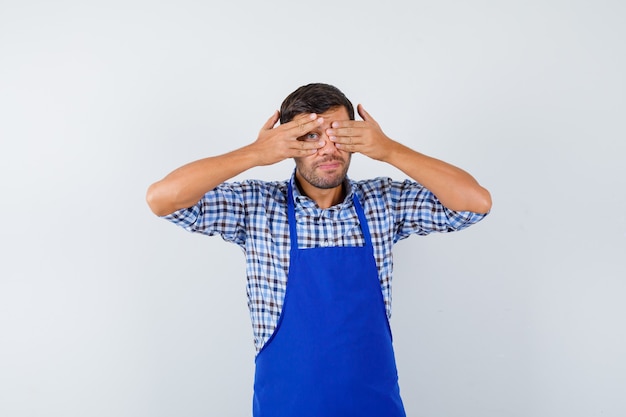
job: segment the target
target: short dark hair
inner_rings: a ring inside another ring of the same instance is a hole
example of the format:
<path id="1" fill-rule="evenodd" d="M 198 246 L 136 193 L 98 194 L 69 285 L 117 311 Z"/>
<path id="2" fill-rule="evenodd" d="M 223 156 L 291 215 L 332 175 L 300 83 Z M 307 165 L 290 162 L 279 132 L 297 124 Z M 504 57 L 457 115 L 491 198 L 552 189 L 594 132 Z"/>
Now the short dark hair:
<path id="1" fill-rule="evenodd" d="M 343 106 L 347 110 L 350 120 L 354 120 L 354 109 L 352 104 L 348 98 L 337 88 L 331 85 L 322 83 L 312 83 L 300 87 L 286 97 L 281 105 L 280 112 L 280 124 L 290 122 L 296 115 L 306 113 L 315 113 L 320 114 L 334 108 Z"/>

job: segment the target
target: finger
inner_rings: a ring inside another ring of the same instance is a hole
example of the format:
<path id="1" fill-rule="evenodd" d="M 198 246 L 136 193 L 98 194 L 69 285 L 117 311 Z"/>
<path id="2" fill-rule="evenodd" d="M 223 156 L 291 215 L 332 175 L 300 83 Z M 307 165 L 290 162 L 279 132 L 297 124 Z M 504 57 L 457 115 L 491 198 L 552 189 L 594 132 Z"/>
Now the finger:
<path id="1" fill-rule="evenodd" d="M 344 150 L 354 151 L 356 147 L 360 147 L 366 143 L 362 136 L 354 135 L 339 135 L 335 136 L 330 136 L 329 139 L 334 143 L 337 148 Z"/>
<path id="2" fill-rule="evenodd" d="M 266 122 L 263 126 L 262 130 L 269 130 L 273 128 L 279 119 L 279 112 L 277 109 L 273 114 Z"/>
<path id="3" fill-rule="evenodd" d="M 363 145 L 364 143 L 360 137 L 352 136 L 341 136 L 337 137 L 331 138 L 331 141 L 337 145 L 335 146 L 340 145 L 345 148 L 347 146 L 353 147 L 356 146 Z"/>
<path id="4" fill-rule="evenodd" d="M 314 154 L 322 147 L 323 147 L 325 142 L 321 140 L 322 141 L 315 142 L 299 141 L 295 141 L 291 142 L 291 151 L 295 153 L 293 156 L 302 156 Z"/>
<path id="5" fill-rule="evenodd" d="M 364 122 L 341 122 L 341 125 L 337 126 L 333 122 L 333 128 L 326 130 L 327 135 L 334 141 L 343 141 L 347 138 L 352 138 L 361 137 L 364 131 L 362 126 L 358 124 Z"/>
<path id="6" fill-rule="evenodd" d="M 308 115 L 302 115 L 293 119 L 291 128 L 295 130 L 294 132 L 298 137 L 310 132 L 323 123 L 324 119 L 320 117 L 319 118 L 317 114 L 313 113 Z"/>
<path id="7" fill-rule="evenodd" d="M 361 104 L 358 104 L 357 109 L 358 114 L 359 114 L 364 121 L 370 121 L 375 123 L 376 122 L 372 116 L 367 112 Z"/>
<path id="8" fill-rule="evenodd" d="M 343 121 L 334 121 L 331 125 L 331 130 L 339 132 L 340 131 L 345 133 L 345 129 L 350 129 L 352 128 L 356 130 L 360 129 L 365 127 L 365 122 L 360 120 L 345 120 Z"/>
<path id="9" fill-rule="evenodd" d="M 360 149 L 358 145 L 354 144 L 342 143 L 335 143 L 336 148 L 340 150 L 352 153 L 358 153 Z"/>

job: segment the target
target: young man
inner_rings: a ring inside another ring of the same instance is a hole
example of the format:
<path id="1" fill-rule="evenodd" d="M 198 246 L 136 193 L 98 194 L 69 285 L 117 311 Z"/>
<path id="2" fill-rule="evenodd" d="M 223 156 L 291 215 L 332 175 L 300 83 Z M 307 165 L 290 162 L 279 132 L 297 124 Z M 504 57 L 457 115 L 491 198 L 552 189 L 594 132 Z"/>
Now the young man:
<path id="1" fill-rule="evenodd" d="M 362 121 L 355 120 L 353 106 L 341 91 L 327 84 L 308 84 L 290 94 L 262 128 L 256 142 L 222 155 L 202 159 L 182 166 L 148 188 L 147 201 L 153 212 L 191 231 L 220 236 L 241 246 L 246 254 L 248 300 L 257 351 L 253 407 L 254 417 L 321 416 L 397 417 L 405 415 L 400 394 L 389 325 L 393 244 L 409 235 L 460 230 L 481 220 L 491 208 L 490 193 L 465 171 L 415 151 L 389 138 L 360 104 L 357 109 Z M 400 182 L 385 178 L 357 181 L 346 178 L 351 156 L 355 152 L 391 164 L 412 179 Z M 256 181 L 224 182 L 252 167 L 276 163 L 287 158 L 295 158 L 296 169 L 289 181 Z"/>

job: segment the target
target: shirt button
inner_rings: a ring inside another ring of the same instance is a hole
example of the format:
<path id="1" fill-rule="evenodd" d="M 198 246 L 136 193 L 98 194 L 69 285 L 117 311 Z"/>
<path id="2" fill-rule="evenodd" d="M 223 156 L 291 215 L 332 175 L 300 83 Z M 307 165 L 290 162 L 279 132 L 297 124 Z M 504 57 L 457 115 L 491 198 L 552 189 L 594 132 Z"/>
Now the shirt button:
<path id="1" fill-rule="evenodd" d="M 322 246 L 326 247 L 329 246 L 329 242 L 326 238 L 322 244 Z"/>

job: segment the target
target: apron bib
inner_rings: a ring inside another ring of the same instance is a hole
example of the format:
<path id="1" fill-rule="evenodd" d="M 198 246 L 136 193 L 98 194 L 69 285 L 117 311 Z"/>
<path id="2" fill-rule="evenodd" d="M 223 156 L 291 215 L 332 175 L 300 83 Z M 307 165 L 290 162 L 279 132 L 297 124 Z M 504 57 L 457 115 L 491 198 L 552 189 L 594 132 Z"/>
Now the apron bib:
<path id="1" fill-rule="evenodd" d="M 291 245 L 287 289 L 279 322 L 272 336 L 257 356 L 254 386 L 253 417 L 406 417 L 399 392 L 398 380 L 390 328 L 386 314 L 368 226 L 361 206 L 355 194 L 353 200 L 365 240 L 364 247 L 330 247 L 299 249 L 297 242 L 295 213 L 291 183 L 288 192 L 288 215 Z"/>

